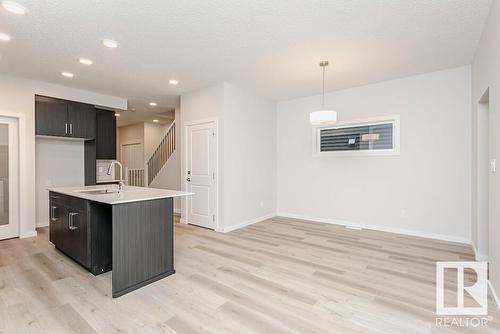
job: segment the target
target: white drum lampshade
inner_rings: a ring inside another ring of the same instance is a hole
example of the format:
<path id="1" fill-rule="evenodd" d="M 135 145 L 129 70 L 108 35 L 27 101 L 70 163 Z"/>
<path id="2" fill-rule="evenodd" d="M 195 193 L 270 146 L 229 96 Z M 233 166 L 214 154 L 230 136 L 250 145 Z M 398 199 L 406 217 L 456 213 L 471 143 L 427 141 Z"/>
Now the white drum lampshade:
<path id="1" fill-rule="evenodd" d="M 322 125 L 335 124 L 337 121 L 337 112 L 332 110 L 319 110 L 310 113 L 310 121 L 311 125 Z"/>

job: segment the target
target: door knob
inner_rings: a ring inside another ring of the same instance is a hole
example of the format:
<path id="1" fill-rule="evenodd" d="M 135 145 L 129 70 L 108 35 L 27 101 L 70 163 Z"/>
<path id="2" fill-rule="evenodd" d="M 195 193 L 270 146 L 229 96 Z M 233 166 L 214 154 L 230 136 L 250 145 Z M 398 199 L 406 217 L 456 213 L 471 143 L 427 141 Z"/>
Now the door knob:
<path id="1" fill-rule="evenodd" d="M 191 179 L 189 178 L 187 178 L 186 181 L 191 182 Z"/>

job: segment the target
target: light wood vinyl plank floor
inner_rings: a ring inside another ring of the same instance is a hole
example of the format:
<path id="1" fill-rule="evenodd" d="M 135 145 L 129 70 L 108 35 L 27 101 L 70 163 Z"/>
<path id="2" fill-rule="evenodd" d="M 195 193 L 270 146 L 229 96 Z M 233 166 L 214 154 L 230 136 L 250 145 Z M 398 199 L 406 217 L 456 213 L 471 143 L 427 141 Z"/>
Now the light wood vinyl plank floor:
<path id="1" fill-rule="evenodd" d="M 500 318 L 494 302 L 490 300 L 490 319 L 488 328 L 435 328 L 435 261 L 473 260 L 471 246 L 461 244 L 367 230 L 353 230 L 338 226 L 277 217 L 230 233 L 222 234 L 189 225 L 175 224 L 175 260 L 176 274 L 116 299 L 111 299 L 111 273 L 93 276 L 54 248 L 48 240 L 48 229 L 40 229 L 37 238 L 4 240 L 0 242 L 0 333 L 260 333 L 500 333 Z M 449 299 L 454 297 L 456 280 L 451 273 L 445 276 L 445 294 Z M 466 279 L 473 282 L 473 274 Z"/>

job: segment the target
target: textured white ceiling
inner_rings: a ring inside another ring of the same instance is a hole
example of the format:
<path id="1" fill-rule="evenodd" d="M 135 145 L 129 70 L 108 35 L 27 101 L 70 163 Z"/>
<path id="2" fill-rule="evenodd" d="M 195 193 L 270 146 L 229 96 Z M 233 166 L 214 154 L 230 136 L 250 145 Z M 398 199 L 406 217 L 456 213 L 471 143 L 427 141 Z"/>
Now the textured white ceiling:
<path id="1" fill-rule="evenodd" d="M 470 63 L 491 4 L 490 0 L 255 0 L 147 0 L 107 0 L 16 0 L 28 8 L 27 16 L 15 16 L 0 9 L 0 30 L 12 35 L 12 41 L 0 44 L 0 72 L 69 85 L 128 98 L 133 102 L 156 100 L 161 108 L 176 105 L 180 94 L 225 80 L 235 81 L 275 100 L 280 100 L 319 93 L 321 89 L 321 73 L 317 64 L 323 58 L 331 61 L 327 76 L 327 90 L 346 88 Z M 100 41 L 104 38 L 116 39 L 120 45 L 114 50 L 103 47 Z M 79 56 L 94 59 L 94 65 L 86 67 L 78 63 Z M 62 70 L 75 72 L 75 77 L 69 80 L 60 76 Z M 170 78 L 181 80 L 177 87 L 167 85 Z"/>

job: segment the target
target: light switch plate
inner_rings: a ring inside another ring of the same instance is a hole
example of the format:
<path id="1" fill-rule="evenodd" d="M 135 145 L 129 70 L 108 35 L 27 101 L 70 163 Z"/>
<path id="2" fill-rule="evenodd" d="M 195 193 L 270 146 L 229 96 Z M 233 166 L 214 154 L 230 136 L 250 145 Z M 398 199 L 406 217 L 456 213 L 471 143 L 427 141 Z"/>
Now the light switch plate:
<path id="1" fill-rule="evenodd" d="M 495 173 L 496 171 L 496 159 L 490 159 L 490 172 Z"/>

